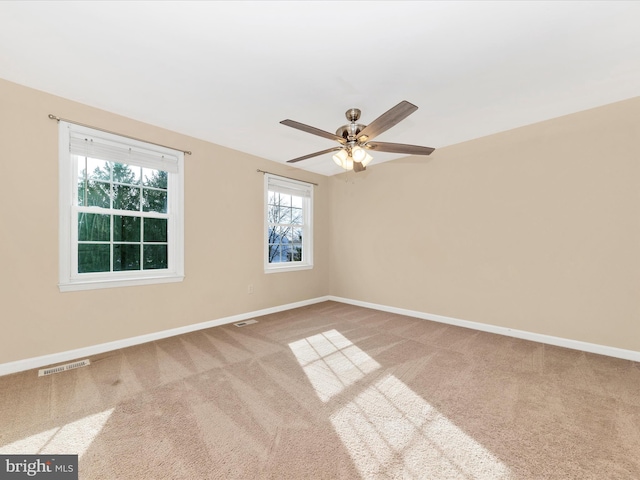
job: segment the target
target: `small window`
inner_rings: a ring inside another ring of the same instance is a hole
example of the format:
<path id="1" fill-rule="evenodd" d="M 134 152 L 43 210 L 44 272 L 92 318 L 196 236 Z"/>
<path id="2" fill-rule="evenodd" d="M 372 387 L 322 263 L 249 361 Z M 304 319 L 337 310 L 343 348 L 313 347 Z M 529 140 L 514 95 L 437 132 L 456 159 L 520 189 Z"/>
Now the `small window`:
<path id="1" fill-rule="evenodd" d="M 312 236 L 312 217 L 313 185 L 303 182 L 287 179 L 273 175 L 265 174 L 265 207 L 266 223 L 265 258 L 265 272 L 270 273 L 305 269 L 309 269 L 313 267 Z"/>
<path id="2" fill-rule="evenodd" d="M 65 122 L 60 122 L 60 287 L 62 291 L 179 281 L 184 278 L 183 257 L 183 153 L 169 149 Z"/>

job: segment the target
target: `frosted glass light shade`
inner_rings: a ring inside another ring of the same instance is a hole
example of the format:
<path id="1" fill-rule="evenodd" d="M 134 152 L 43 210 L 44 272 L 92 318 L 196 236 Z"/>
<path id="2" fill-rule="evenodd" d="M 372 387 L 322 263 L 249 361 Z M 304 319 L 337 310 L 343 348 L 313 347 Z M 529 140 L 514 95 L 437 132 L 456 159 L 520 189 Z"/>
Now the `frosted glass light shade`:
<path id="1" fill-rule="evenodd" d="M 342 149 L 332 156 L 333 161 L 339 166 L 346 169 L 346 165 L 347 155 L 348 157 L 346 150 Z"/>
<path id="2" fill-rule="evenodd" d="M 361 164 L 365 167 L 370 163 L 373 158 L 371 158 L 373 157 L 369 154 L 367 152 L 365 157 L 361 162 Z"/>

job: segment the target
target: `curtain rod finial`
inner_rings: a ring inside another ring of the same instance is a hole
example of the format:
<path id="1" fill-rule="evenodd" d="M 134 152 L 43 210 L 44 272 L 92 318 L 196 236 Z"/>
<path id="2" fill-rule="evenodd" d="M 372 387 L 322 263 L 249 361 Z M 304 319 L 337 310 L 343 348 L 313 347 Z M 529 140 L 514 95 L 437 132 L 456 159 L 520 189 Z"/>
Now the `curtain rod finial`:
<path id="1" fill-rule="evenodd" d="M 58 117 L 52 114 L 50 114 L 49 113 L 48 118 L 51 119 L 55 120 L 58 121 L 62 120 Z"/>

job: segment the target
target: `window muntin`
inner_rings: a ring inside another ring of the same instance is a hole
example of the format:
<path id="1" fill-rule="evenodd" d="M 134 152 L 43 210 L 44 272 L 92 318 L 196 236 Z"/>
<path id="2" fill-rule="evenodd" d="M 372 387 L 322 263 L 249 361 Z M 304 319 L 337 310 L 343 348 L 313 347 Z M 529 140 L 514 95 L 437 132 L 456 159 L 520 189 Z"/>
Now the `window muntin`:
<path id="1" fill-rule="evenodd" d="M 312 221 L 312 206 L 313 190 L 312 185 L 271 175 L 265 174 L 266 208 L 266 237 L 265 268 L 266 272 L 295 270 L 312 268 L 312 243 L 311 239 Z"/>
<path id="2" fill-rule="evenodd" d="M 183 153 L 64 122 L 60 123 L 60 287 L 62 291 L 103 287 L 179 281 L 183 279 Z"/>

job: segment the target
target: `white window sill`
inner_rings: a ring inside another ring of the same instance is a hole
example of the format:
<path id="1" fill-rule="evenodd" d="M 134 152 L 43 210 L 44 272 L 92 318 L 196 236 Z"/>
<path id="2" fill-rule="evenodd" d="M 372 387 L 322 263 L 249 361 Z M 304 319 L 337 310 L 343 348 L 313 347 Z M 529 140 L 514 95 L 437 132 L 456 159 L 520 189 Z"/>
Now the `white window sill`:
<path id="1" fill-rule="evenodd" d="M 62 292 L 89 290 L 120 287 L 145 285 L 167 283 L 182 282 L 185 275 L 168 275 L 166 276 L 137 278 L 119 279 L 81 280 L 72 281 L 64 283 L 59 283 L 59 290 Z"/>
<path id="2" fill-rule="evenodd" d="M 296 265 L 272 266 L 265 267 L 265 274 L 277 273 L 286 272 L 306 270 L 309 270 L 313 268 L 313 264 L 303 264 L 301 265 L 300 264 Z"/>

